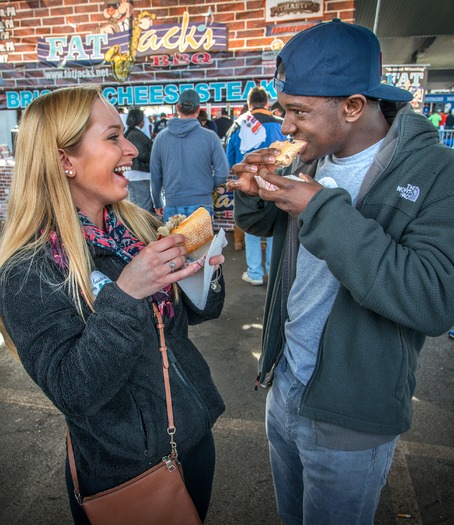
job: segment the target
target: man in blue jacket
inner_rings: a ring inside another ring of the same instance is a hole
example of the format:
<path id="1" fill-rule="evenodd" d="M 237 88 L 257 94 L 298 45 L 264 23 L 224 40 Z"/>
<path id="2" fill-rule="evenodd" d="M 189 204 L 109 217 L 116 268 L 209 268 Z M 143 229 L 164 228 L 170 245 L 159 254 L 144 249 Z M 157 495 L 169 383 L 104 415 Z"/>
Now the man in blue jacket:
<path id="1" fill-rule="evenodd" d="M 268 107 L 268 95 L 264 87 L 253 87 L 248 94 L 248 104 L 249 110 L 238 118 L 229 134 L 226 151 L 227 158 L 230 166 L 240 162 L 247 153 L 256 149 L 267 147 L 276 140 L 286 140 L 281 130 L 282 122 L 272 114 Z M 243 281 L 253 285 L 263 285 L 264 271 L 262 263 L 262 250 L 260 237 L 245 233 L 245 244 L 247 271 L 242 274 Z M 267 245 L 265 261 L 266 271 L 269 275 L 272 246 L 272 237 L 268 237 L 266 241 Z"/>
<path id="2" fill-rule="evenodd" d="M 437 130 L 408 103 L 413 97 L 408 91 L 381 83 L 380 45 L 376 37 L 369 29 L 335 20 L 315 26 L 294 36 L 278 54 L 275 81 L 279 101 L 286 111 L 282 130 L 305 143 L 289 171 L 276 173 L 275 149 L 253 152 L 232 168 L 236 174 L 235 218 L 239 226 L 250 233 L 274 236 L 273 256 L 266 300 L 259 382 L 265 387 L 272 385 L 267 398 L 267 435 L 279 513 L 287 525 L 301 524 L 372 525 L 381 490 L 386 482 L 398 436 L 410 428 L 417 361 L 426 336 L 440 336 L 453 326 L 454 313 L 454 151 L 439 143 Z M 274 191 L 259 189 L 254 177 L 258 174 L 278 188 Z M 282 177 L 292 173 L 299 181 Z"/>

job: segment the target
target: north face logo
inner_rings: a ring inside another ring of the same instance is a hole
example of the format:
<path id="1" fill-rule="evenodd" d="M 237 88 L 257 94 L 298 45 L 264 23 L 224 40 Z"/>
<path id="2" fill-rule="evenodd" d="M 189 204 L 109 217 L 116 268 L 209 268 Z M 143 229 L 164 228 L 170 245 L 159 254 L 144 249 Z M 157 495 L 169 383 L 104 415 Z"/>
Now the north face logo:
<path id="1" fill-rule="evenodd" d="M 398 186 L 396 190 L 400 193 L 400 197 L 413 202 L 416 202 L 417 198 L 419 197 L 420 191 L 419 187 L 412 185 L 408 183 L 406 187 Z"/>

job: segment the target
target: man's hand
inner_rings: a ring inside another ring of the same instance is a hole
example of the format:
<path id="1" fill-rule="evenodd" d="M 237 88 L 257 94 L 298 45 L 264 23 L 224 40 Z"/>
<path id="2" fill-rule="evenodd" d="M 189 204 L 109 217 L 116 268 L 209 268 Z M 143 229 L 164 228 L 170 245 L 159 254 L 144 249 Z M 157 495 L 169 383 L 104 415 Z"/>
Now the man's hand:
<path id="1" fill-rule="evenodd" d="M 259 187 L 258 195 L 264 200 L 269 201 L 274 201 L 276 206 L 293 216 L 298 216 L 306 207 L 315 194 L 319 192 L 324 187 L 309 176 L 301 173 L 297 175 L 301 180 L 293 180 L 282 176 L 278 176 L 266 169 L 262 169 L 259 174 L 263 179 L 276 187 L 276 190 L 267 190 Z"/>
<path id="2" fill-rule="evenodd" d="M 265 149 L 256 150 L 245 155 L 242 162 L 234 165 L 232 170 L 239 180 L 232 180 L 227 183 L 229 189 L 234 190 L 239 190 L 251 196 L 255 196 L 259 195 L 259 188 L 254 176 L 258 175 L 260 171 L 266 170 L 270 173 L 274 174 L 276 167 L 277 169 L 275 158 L 281 152 L 274 148 L 263 148 Z"/>
<path id="3" fill-rule="evenodd" d="M 244 158 L 242 162 L 234 165 L 232 169 L 238 179 L 227 182 L 229 189 L 241 191 L 251 196 L 258 196 L 264 200 L 275 202 L 276 206 L 294 216 L 300 215 L 314 195 L 324 187 L 307 175 L 299 174 L 301 181 L 293 180 L 274 174 L 277 167 L 275 158 L 281 152 L 274 148 L 265 148 L 248 153 Z M 255 178 L 259 174 L 263 179 L 276 187 L 275 191 L 260 188 Z"/>

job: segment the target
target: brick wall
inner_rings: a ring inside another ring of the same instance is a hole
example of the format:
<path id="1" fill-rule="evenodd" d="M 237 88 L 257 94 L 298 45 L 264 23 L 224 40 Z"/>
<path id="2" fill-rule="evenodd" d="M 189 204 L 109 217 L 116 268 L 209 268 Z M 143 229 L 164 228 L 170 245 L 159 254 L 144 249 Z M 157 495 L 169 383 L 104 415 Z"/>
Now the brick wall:
<path id="1" fill-rule="evenodd" d="M 73 31 L 78 34 L 89 33 L 106 21 L 102 14 L 107 2 L 99 1 L 45 0 L 21 0 L 7 2 L 8 6 L 14 7 L 16 12 L 14 19 L 15 25 L 11 35 L 16 43 L 16 52 L 11 54 L 11 62 L 22 62 L 35 59 L 35 43 L 37 37 L 61 35 Z M 175 0 L 134 0 L 134 15 L 145 9 L 156 16 L 156 23 L 181 23 L 183 13 L 187 11 L 192 18 L 198 17 L 202 19 L 210 8 L 216 22 L 229 25 L 229 50 L 238 49 L 269 49 L 274 37 L 266 37 L 265 28 L 265 2 L 261 0 L 227 1 L 223 0 L 195 0 L 191 2 Z M 323 21 L 338 17 L 347 22 L 354 22 L 355 4 L 354 0 L 325 0 Z"/>

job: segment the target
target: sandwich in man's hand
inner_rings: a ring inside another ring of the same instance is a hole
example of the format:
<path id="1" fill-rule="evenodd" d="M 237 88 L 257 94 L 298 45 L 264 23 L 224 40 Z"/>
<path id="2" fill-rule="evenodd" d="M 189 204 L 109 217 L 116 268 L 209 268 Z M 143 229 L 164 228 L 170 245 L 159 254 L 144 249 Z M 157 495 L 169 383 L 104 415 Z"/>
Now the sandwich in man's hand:
<path id="1" fill-rule="evenodd" d="M 306 141 L 298 140 L 291 141 L 287 140 L 285 141 L 276 141 L 270 144 L 269 148 L 279 149 L 280 153 L 276 158 L 276 163 L 278 167 L 287 167 L 291 165 L 293 161 L 298 155 Z M 261 177 L 257 175 L 255 178 L 259 187 L 272 191 L 276 191 L 278 187 L 266 181 Z M 296 180 L 302 180 L 298 177 L 291 175 L 290 175 L 284 177 L 289 178 Z"/>
<path id="2" fill-rule="evenodd" d="M 276 141 L 270 144 L 269 148 L 279 149 L 280 153 L 276 158 L 276 162 L 279 166 L 286 167 L 291 165 L 293 161 L 297 156 L 305 143 L 305 141 L 299 140 Z"/>

